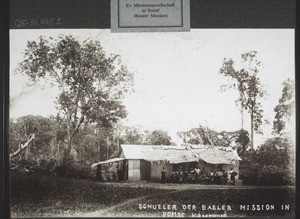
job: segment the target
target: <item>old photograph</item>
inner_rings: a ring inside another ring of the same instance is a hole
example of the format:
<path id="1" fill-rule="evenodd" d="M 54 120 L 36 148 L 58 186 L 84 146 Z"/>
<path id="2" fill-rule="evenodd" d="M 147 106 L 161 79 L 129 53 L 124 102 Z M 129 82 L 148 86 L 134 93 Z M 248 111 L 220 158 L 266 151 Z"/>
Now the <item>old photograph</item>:
<path id="1" fill-rule="evenodd" d="M 10 66 L 9 131 L 11 218 L 35 217 L 245 217 L 268 216 L 295 216 L 296 200 L 295 169 L 295 49 L 294 29 L 192 29 L 188 32 L 112 33 L 110 29 L 11 29 L 10 34 Z"/>

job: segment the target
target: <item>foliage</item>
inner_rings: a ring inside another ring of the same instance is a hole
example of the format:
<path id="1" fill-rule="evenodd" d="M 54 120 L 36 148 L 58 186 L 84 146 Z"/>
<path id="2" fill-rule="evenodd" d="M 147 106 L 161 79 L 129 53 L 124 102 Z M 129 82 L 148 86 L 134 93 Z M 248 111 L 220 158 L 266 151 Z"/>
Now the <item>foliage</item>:
<path id="1" fill-rule="evenodd" d="M 123 131 L 124 130 L 120 135 L 120 139 L 122 144 L 134 144 L 155 145 L 170 145 L 174 144 L 171 138 L 166 131 L 160 130 L 152 130 L 154 131 L 143 130 L 138 126 L 134 126 L 130 127 L 127 126 L 123 127 Z"/>
<path id="2" fill-rule="evenodd" d="M 235 135 L 235 142 L 238 146 L 237 151 L 240 157 L 243 157 L 246 152 L 249 148 L 250 139 L 249 136 L 249 132 L 245 130 L 241 129 L 242 130 L 237 131 Z"/>
<path id="3" fill-rule="evenodd" d="M 212 129 L 208 127 L 202 125 L 198 125 L 200 126 L 196 128 L 193 128 L 187 131 L 183 131 L 178 133 L 179 137 L 181 137 L 184 142 L 184 143 L 195 144 L 209 145 L 222 146 L 229 146 L 238 149 L 238 151 L 242 152 L 248 149 L 249 141 L 250 141 L 249 137 L 249 133 L 245 130 L 231 131 L 233 132 L 223 131 L 219 132 Z"/>
<path id="4" fill-rule="evenodd" d="M 259 99 L 265 96 L 266 92 L 263 87 L 258 76 L 259 68 L 261 64 L 258 60 L 256 51 L 252 51 L 247 53 L 242 54 L 242 63 L 246 66 L 237 71 L 234 67 L 234 61 L 231 59 L 224 59 L 223 64 L 219 72 L 221 74 L 228 78 L 232 79 L 233 83 L 223 86 L 223 91 L 231 88 L 237 89 L 239 93 L 239 97 L 236 102 L 238 104 L 242 107 L 240 108 L 247 110 L 250 115 L 251 123 L 251 137 L 252 149 L 253 147 L 253 133 L 254 131 L 259 134 L 262 134 L 262 130 L 260 128 L 263 123 L 263 111 L 262 106 Z"/>
<path id="5" fill-rule="evenodd" d="M 123 144 L 143 144 L 145 141 L 146 135 L 145 131 L 141 130 L 141 128 L 139 127 L 131 127 L 125 126 L 127 127 L 123 127 L 124 130 L 121 136 L 121 140 Z"/>
<path id="6" fill-rule="evenodd" d="M 23 154 L 21 158 L 28 155 L 32 153 L 31 160 L 35 160 L 37 155 L 41 157 L 40 155 L 49 156 L 51 143 L 55 136 L 55 133 L 52 131 L 53 129 L 50 118 L 46 118 L 39 116 L 27 115 L 29 116 L 24 116 L 19 118 L 15 121 L 10 121 L 9 129 L 10 131 L 10 146 L 9 148 L 11 153 L 17 150 L 20 144 L 24 143 L 32 133 L 37 132 L 37 134 L 33 144 L 28 148 L 27 153 Z"/>
<path id="7" fill-rule="evenodd" d="M 295 100 L 294 96 L 295 92 L 295 87 L 294 82 L 289 79 L 287 79 L 287 80 L 283 82 L 283 86 L 282 93 L 281 97 L 280 97 L 278 105 L 274 108 L 275 116 L 275 118 L 273 122 L 273 133 L 276 134 L 283 134 L 284 131 L 286 127 L 286 123 L 289 122 L 290 117 L 292 116 L 295 110 Z"/>
<path id="8" fill-rule="evenodd" d="M 291 143 L 289 139 L 285 138 L 276 137 L 276 138 L 269 139 L 264 143 L 256 150 L 250 150 L 245 153 L 242 160 L 240 164 L 240 177 L 246 184 L 265 185 L 278 185 L 293 184 L 295 176 L 294 177 L 293 163 L 291 159 L 291 153 L 293 145 Z"/>
<path id="9" fill-rule="evenodd" d="M 22 153 L 11 160 L 11 171 L 20 171 L 34 173 L 40 173 L 41 175 L 54 174 L 60 176 L 74 177 L 76 178 L 80 177 L 85 178 L 89 177 L 91 164 L 103 160 L 118 156 L 119 151 L 118 134 L 112 131 L 108 132 L 108 129 L 98 127 L 94 124 L 87 124 L 85 128 L 79 130 L 73 140 L 73 146 L 70 155 L 63 166 L 63 153 L 67 146 L 66 138 L 67 134 L 66 129 L 66 120 L 57 115 L 56 117 L 52 116 L 48 117 L 36 116 L 29 115 L 10 121 L 10 151 L 12 152 L 16 151 L 21 143 L 25 141 L 32 131 L 36 129 L 37 131 L 35 142 L 31 145 Z"/>
<path id="10" fill-rule="evenodd" d="M 217 135 L 217 132 L 214 130 L 210 129 L 210 128 L 205 126 L 199 125 L 199 127 L 190 129 L 191 130 L 186 131 L 178 132 L 179 137 L 183 139 L 184 143 L 195 144 L 214 145 L 214 140 Z"/>
<path id="11" fill-rule="evenodd" d="M 36 136 L 34 142 L 23 153 L 16 157 L 11 159 L 11 165 L 12 169 L 16 169 L 28 171 L 42 172 L 46 174 L 50 173 L 59 162 L 61 157 L 62 149 L 66 132 L 65 131 L 65 124 L 57 121 L 55 117 L 47 117 L 28 115 L 19 118 L 15 120 L 11 120 L 9 125 L 10 139 L 9 137 L 10 145 L 10 153 L 12 153 L 18 149 L 27 139 L 30 134 L 36 130 Z"/>
<path id="12" fill-rule="evenodd" d="M 126 94 L 130 92 L 132 87 L 133 76 L 122 63 L 119 55 L 107 55 L 98 41 L 87 40 L 81 43 L 72 36 L 62 36 L 57 39 L 47 38 L 41 36 L 38 40 L 28 42 L 24 55 L 24 59 L 20 64 L 19 71 L 28 76 L 32 82 L 42 84 L 49 83 L 58 88 L 59 92 L 57 100 L 58 107 L 66 123 L 67 137 L 67 147 L 65 151 L 65 159 L 71 154 L 73 137 L 78 133 L 80 127 L 89 123 L 96 123 L 104 127 L 109 128 L 121 118 L 126 116 L 125 106 L 122 104 L 122 100 Z"/>
<path id="13" fill-rule="evenodd" d="M 148 133 L 146 136 L 145 144 L 152 145 L 172 145 L 173 143 L 171 138 L 166 131 L 160 130 L 155 130 L 153 131 Z"/>

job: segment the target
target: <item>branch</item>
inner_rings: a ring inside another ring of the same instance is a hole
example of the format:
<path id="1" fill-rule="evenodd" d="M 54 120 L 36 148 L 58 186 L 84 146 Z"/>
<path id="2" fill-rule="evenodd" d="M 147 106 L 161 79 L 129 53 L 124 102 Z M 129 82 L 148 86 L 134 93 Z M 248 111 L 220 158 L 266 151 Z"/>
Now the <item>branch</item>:
<path id="1" fill-rule="evenodd" d="M 18 155 L 27 148 L 30 144 L 35 138 L 35 134 L 32 134 L 31 138 L 26 142 L 23 144 L 21 144 L 20 148 L 16 151 L 15 152 L 10 154 L 10 158 L 12 158 Z"/>

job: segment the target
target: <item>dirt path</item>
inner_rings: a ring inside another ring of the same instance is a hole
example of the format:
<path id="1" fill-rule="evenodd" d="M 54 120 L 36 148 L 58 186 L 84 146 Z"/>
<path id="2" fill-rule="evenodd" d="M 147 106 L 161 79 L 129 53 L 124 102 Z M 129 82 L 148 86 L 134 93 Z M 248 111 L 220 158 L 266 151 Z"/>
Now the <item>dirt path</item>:
<path id="1" fill-rule="evenodd" d="M 118 212 L 118 208 L 140 201 L 146 198 L 152 197 L 169 194 L 179 192 L 181 191 L 179 190 L 175 191 L 171 191 L 160 193 L 153 194 L 139 197 L 130 199 L 124 202 L 117 204 L 113 206 L 107 207 L 103 209 L 97 211 L 86 213 L 85 213 L 78 215 L 79 214 L 73 215 L 64 215 L 64 217 L 79 217 L 77 216 L 84 217 L 120 217 L 124 216 L 123 217 L 126 215 L 122 215 L 122 212 Z M 144 217 L 147 215 L 145 215 L 143 211 L 143 215 Z M 146 216 L 150 216 L 152 216 L 150 214 Z"/>

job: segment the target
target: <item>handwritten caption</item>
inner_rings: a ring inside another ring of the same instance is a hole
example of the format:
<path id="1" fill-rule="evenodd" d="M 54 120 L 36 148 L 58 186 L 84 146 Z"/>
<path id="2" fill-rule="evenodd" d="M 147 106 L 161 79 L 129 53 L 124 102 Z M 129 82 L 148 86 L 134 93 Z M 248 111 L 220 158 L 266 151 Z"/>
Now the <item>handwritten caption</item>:
<path id="1" fill-rule="evenodd" d="M 52 18 L 48 18 L 34 19 L 35 18 L 29 19 L 15 19 L 14 24 L 15 27 L 18 28 L 31 28 L 54 27 L 60 26 L 62 23 L 62 18 L 54 18 L 50 17 Z"/>

